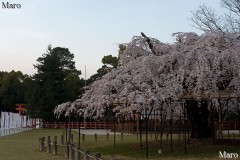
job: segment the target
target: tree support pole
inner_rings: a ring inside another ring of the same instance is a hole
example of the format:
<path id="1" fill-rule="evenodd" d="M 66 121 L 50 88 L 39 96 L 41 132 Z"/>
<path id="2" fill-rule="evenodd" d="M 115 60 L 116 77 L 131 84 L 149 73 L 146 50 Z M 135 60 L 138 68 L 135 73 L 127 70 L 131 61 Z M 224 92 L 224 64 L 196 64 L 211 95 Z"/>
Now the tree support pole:
<path id="1" fill-rule="evenodd" d="M 174 111 L 172 107 L 171 106 L 171 99 L 170 101 L 171 115 L 171 121 L 170 125 L 171 139 L 171 154 L 173 151 L 173 140 L 172 137 L 173 139 L 172 135 L 173 123 L 173 111 Z"/>
<path id="2" fill-rule="evenodd" d="M 139 114 L 139 127 L 140 141 L 140 147 L 142 150 L 142 131 L 141 118 L 141 111 Z"/>
<path id="3" fill-rule="evenodd" d="M 184 152 L 186 156 L 187 150 L 187 143 L 186 130 L 186 112 L 185 105 L 183 102 L 183 107 L 184 121 Z"/>
<path id="4" fill-rule="evenodd" d="M 146 156 L 148 159 L 148 121 L 147 110 L 145 107 L 145 123 L 146 137 Z"/>

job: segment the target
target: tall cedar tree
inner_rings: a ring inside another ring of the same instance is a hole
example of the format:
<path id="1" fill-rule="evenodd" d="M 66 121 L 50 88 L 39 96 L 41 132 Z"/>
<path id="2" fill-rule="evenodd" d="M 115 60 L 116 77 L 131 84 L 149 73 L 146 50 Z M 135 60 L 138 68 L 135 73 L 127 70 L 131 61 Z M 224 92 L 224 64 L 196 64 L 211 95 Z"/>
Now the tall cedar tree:
<path id="1" fill-rule="evenodd" d="M 63 102 L 70 101 L 77 97 L 79 93 L 76 89 L 78 87 L 79 89 L 80 82 L 79 75 L 82 73 L 76 69 L 74 60 L 74 55 L 67 48 L 63 48 L 59 47 L 53 48 L 49 46 L 46 53 L 44 53 L 41 58 L 40 56 L 37 60 L 38 63 L 33 66 L 37 69 L 37 73 L 33 77 L 35 84 L 32 90 L 31 103 L 32 107 L 29 108 L 30 114 L 35 116 L 40 117 L 47 121 L 51 121 L 54 120 L 53 110 L 55 106 Z M 75 80 L 71 83 L 70 79 L 74 79 Z"/>

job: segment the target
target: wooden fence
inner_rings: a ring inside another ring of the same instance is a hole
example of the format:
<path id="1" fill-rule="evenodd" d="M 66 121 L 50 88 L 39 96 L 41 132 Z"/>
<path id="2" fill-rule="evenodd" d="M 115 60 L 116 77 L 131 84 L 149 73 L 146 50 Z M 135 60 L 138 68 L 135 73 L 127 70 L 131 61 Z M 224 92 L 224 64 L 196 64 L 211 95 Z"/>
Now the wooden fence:
<path id="1" fill-rule="evenodd" d="M 113 125 L 112 124 L 110 129 L 113 131 L 115 126 L 115 128 L 117 132 L 134 133 L 138 133 L 139 131 L 138 132 L 139 127 L 137 123 L 131 122 L 126 122 L 124 123 L 116 123 L 116 126 Z M 222 130 L 240 130 L 240 125 L 239 121 L 221 121 L 220 123 Z M 148 130 L 151 132 L 155 132 L 155 131 L 159 126 L 160 128 L 160 122 L 158 121 L 150 120 L 148 124 Z M 179 121 L 175 121 L 173 124 L 173 130 L 177 132 L 178 132 L 179 128 Z M 170 130 L 170 126 L 168 122 L 165 125 L 165 131 L 166 131 Z M 145 123 L 142 123 L 142 130 L 145 130 Z M 216 127 L 220 126 L 218 121 L 215 121 Z M 185 122 L 181 122 L 181 126 L 183 126 L 183 123 Z"/>
<path id="2" fill-rule="evenodd" d="M 114 129 L 119 132 L 131 133 L 135 133 L 138 132 L 138 126 L 136 122 L 127 122 L 121 123 L 117 122 L 114 127 L 114 123 L 112 122 L 69 122 L 54 122 L 52 123 L 46 122 L 42 124 L 43 129 L 44 128 L 65 128 L 69 127 L 73 129 L 77 129 L 80 125 L 80 128 L 91 129 L 110 129 L 113 131 Z M 222 129 L 225 130 L 240 130 L 240 125 L 239 121 L 221 121 L 220 124 Z M 158 122 L 152 121 L 154 122 L 149 121 L 149 123 L 148 127 L 149 131 L 154 131 L 155 125 L 159 127 L 160 123 L 157 121 Z M 176 125 L 174 122 L 173 127 L 174 128 L 178 128 L 179 122 L 176 122 Z M 215 123 L 218 127 L 219 126 L 219 122 L 217 121 L 215 121 Z M 143 130 L 145 128 L 145 124 L 143 122 L 142 127 Z"/>
<path id="3" fill-rule="evenodd" d="M 80 141 L 78 138 L 78 143 L 76 147 L 74 146 L 73 135 L 72 133 L 71 135 L 71 130 L 68 130 L 66 133 L 61 135 L 59 139 L 59 141 L 57 136 L 53 136 L 53 141 L 50 136 L 44 137 L 40 137 L 39 140 L 39 151 L 41 152 L 45 152 L 49 154 L 58 155 L 58 152 L 62 152 L 64 149 L 64 154 L 66 159 L 75 160 L 75 159 L 78 160 L 82 159 L 85 160 L 103 160 L 101 159 L 101 155 L 99 152 L 91 153 L 91 155 L 89 150 L 83 151 L 80 150 Z M 81 141 L 84 142 L 85 142 L 87 134 L 81 134 Z M 95 142 L 99 141 L 98 140 L 98 134 L 96 133 L 95 132 L 94 137 Z M 107 131 L 106 136 L 106 141 L 110 141 L 109 137 L 109 133 Z M 123 133 L 121 133 L 121 139 L 123 142 Z M 113 157 L 109 160 L 114 160 L 115 158 Z M 114 142 L 115 140 L 115 135 L 114 137 Z M 66 137 L 67 139 L 67 140 L 65 139 Z M 66 134 L 67 132 L 67 136 Z"/>
<path id="4" fill-rule="evenodd" d="M 220 124 L 222 128 L 224 130 L 229 130 L 227 129 L 232 130 L 240 130 L 240 125 L 239 121 L 223 121 L 221 122 L 220 123 Z M 218 122 L 215 123 L 219 124 Z"/>
<path id="5" fill-rule="evenodd" d="M 90 155 L 89 149 L 84 152 L 80 150 L 80 146 L 74 147 L 73 139 L 73 135 L 71 134 L 70 142 L 68 142 L 64 144 L 64 135 L 61 135 L 61 139 L 60 143 L 58 143 L 57 138 L 57 136 L 54 136 L 54 140 L 52 142 L 50 136 L 47 137 L 47 139 L 44 137 L 40 137 L 39 140 L 39 149 L 41 152 L 45 151 L 49 154 L 58 155 L 58 151 L 60 147 L 64 148 L 65 153 L 65 157 L 66 159 L 75 160 L 75 158 L 78 160 L 82 159 L 87 160 L 93 159 L 96 160 L 101 160 L 101 154 L 99 153 L 94 153 L 94 155 Z M 96 137 L 95 135 L 95 140 L 97 140 Z M 81 157 L 83 158 L 80 158 Z"/>

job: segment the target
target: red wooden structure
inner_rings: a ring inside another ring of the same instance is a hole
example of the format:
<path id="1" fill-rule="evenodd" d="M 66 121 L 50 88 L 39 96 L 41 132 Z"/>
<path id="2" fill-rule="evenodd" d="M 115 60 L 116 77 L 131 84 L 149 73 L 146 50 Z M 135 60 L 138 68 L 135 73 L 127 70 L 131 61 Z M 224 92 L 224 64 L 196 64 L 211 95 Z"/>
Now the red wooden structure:
<path id="1" fill-rule="evenodd" d="M 69 127 L 73 129 L 77 129 L 79 126 L 80 124 L 80 128 L 93 129 L 107 129 L 111 128 L 112 123 L 110 122 L 84 122 L 86 123 L 82 122 L 54 122 L 52 123 L 46 122 L 45 121 L 42 125 L 43 128 L 64 128 Z"/>
<path id="2" fill-rule="evenodd" d="M 69 122 L 71 123 L 65 122 L 54 122 L 50 123 L 48 122 L 44 122 L 42 125 L 43 128 L 65 128 L 70 126 L 73 129 L 77 129 L 79 124 L 80 126 L 80 128 L 93 129 L 110 129 L 113 124 L 113 122 L 85 122 L 87 123 L 81 122 Z M 240 124 L 238 121 L 223 121 L 220 123 L 224 131 L 225 130 L 239 130 Z M 134 133 L 133 129 L 131 129 L 134 125 L 134 123 L 125 122 L 124 126 L 130 131 L 133 131 Z M 119 130 L 122 128 L 122 124 L 121 123 L 117 123 L 116 126 L 117 130 Z M 217 124 L 218 124 L 217 120 L 216 123 Z"/>
<path id="3" fill-rule="evenodd" d="M 20 115 L 24 112 L 26 111 L 25 104 L 16 104 L 17 108 L 15 109 L 20 112 L 19 113 Z"/>
<path id="4" fill-rule="evenodd" d="M 240 129 L 240 125 L 239 121 L 221 121 L 221 123 L 220 123 L 223 130 L 229 130 L 227 129 L 232 130 L 239 130 Z M 218 123 L 217 121 L 216 124 Z"/>

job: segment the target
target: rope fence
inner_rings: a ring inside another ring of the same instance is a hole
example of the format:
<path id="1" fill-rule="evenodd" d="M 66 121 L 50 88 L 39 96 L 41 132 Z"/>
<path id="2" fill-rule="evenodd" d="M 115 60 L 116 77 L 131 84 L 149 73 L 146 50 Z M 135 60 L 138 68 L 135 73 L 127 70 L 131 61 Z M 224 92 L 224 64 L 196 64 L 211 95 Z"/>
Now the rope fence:
<path id="1" fill-rule="evenodd" d="M 50 136 L 48 136 L 46 141 L 45 137 L 40 137 L 39 140 L 39 151 L 41 152 L 45 151 L 49 154 L 57 155 L 58 153 L 58 147 L 65 147 L 65 158 L 72 160 L 74 160 L 76 155 L 76 159 L 79 160 L 80 160 L 81 154 L 83 158 L 84 156 L 84 160 L 92 160 L 90 159 L 98 160 L 102 160 L 101 158 L 101 154 L 99 153 L 94 153 L 94 156 L 90 155 L 90 151 L 88 150 L 84 151 L 86 152 L 80 150 L 80 146 L 76 146 L 78 147 L 76 149 L 74 146 L 71 139 L 71 143 L 69 142 L 67 142 L 67 144 L 58 144 L 57 141 L 57 136 L 54 136 L 54 140 L 52 143 Z M 61 137 L 63 137 L 62 134 Z M 64 141 L 60 142 L 62 143 Z"/>

